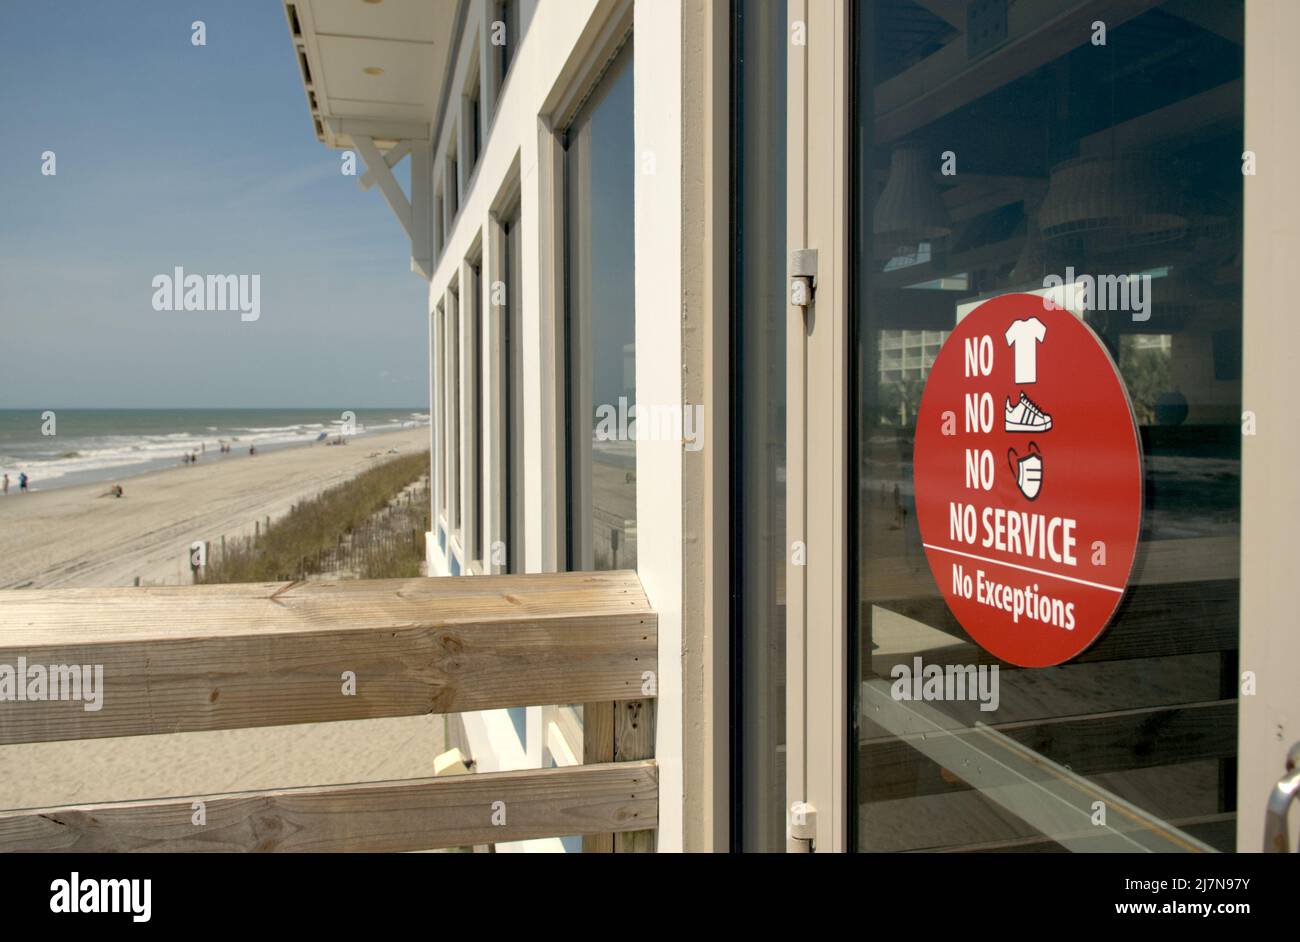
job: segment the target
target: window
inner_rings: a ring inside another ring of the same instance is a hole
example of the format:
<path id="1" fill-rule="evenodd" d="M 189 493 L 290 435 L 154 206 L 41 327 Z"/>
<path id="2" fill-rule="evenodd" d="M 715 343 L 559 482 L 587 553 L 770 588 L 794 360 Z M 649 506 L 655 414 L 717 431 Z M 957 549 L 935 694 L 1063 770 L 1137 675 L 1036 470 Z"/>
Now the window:
<path id="1" fill-rule="evenodd" d="M 478 571 L 484 571 L 485 556 L 483 542 L 483 447 L 484 443 L 483 426 L 487 413 L 485 406 L 486 385 L 481 380 L 481 326 L 482 292 L 481 261 L 468 261 L 464 270 L 469 283 L 462 285 L 467 300 L 464 314 L 465 330 L 465 386 L 467 406 L 466 420 L 469 434 L 466 469 L 466 486 L 468 490 L 469 517 L 464 548 L 467 559 L 473 559 Z"/>
<path id="2" fill-rule="evenodd" d="M 501 43 L 499 47 L 499 79 L 503 82 L 515 57 L 517 43 L 519 39 L 519 0 L 503 0 L 498 6 L 497 22 L 501 23 Z"/>
<path id="3" fill-rule="evenodd" d="M 460 190 L 459 172 L 457 156 L 457 142 L 453 137 L 447 157 L 446 182 L 448 217 L 447 232 L 449 236 L 452 228 L 451 223 L 455 218 L 459 210 Z"/>
<path id="4" fill-rule="evenodd" d="M 436 446 L 432 459 L 436 467 L 442 470 L 434 476 L 437 483 L 436 500 L 437 515 L 434 522 L 440 549 L 446 553 L 446 536 L 445 523 L 447 516 L 446 440 L 445 433 L 447 426 L 445 376 L 445 329 L 443 305 L 439 304 L 432 312 L 432 336 L 431 363 L 435 368 L 435 374 L 439 381 L 434 383 L 431 406 L 434 426 L 434 442 Z"/>
<path id="5" fill-rule="evenodd" d="M 522 310 L 521 264 L 522 260 L 520 210 L 516 211 L 506 226 L 504 243 L 505 253 L 504 263 L 506 308 L 503 319 L 504 376 L 505 386 L 503 398 L 504 413 L 502 425 L 504 432 L 503 493 L 503 531 L 506 544 L 506 570 L 512 573 L 523 572 L 523 502 L 519 492 L 522 486 L 522 472 L 519 465 L 523 455 L 522 402 L 521 316 Z"/>
<path id="6" fill-rule="evenodd" d="M 636 448 L 630 432 L 635 393 L 634 247 L 632 222 L 634 207 L 634 150 L 632 52 L 630 41 L 616 58 L 565 134 L 566 264 L 565 362 L 567 446 L 567 563 L 574 570 L 636 567 Z"/>
<path id="7" fill-rule="evenodd" d="M 470 82 L 465 91 L 464 115 L 465 139 L 466 150 L 465 154 L 467 178 L 472 176 L 481 154 L 482 140 L 482 127 L 479 73 L 476 68 L 472 73 Z"/>
<path id="8" fill-rule="evenodd" d="M 441 253 L 444 243 L 444 203 L 441 186 L 435 192 L 432 215 L 434 230 L 433 236 L 434 242 L 434 252 L 435 258 Z"/>
<path id="9" fill-rule="evenodd" d="M 458 536 L 461 524 L 460 453 L 460 413 L 461 399 L 460 376 L 460 322 L 458 297 L 449 291 L 446 310 L 447 324 L 447 421 L 445 425 L 448 461 L 448 522 L 451 532 Z"/>

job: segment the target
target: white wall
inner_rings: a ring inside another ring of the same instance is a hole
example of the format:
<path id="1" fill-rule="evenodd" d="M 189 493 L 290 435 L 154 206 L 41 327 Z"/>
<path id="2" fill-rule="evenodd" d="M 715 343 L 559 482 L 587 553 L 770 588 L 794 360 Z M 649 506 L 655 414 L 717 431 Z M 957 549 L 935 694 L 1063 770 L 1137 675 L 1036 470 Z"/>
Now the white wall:
<path id="1" fill-rule="evenodd" d="M 1245 147 L 1257 153 L 1258 175 L 1245 177 L 1243 409 L 1256 413 L 1257 433 L 1242 438 L 1241 670 L 1256 675 L 1256 694 L 1240 697 L 1238 781 L 1237 850 L 1261 850 L 1267 797 L 1284 770 L 1287 750 L 1300 739 L 1300 684 L 1296 680 L 1296 665 L 1300 660 L 1300 633 L 1296 629 L 1293 551 L 1295 534 L 1300 528 L 1300 497 L 1295 470 L 1300 454 L 1296 433 L 1294 352 L 1300 344 L 1300 324 L 1292 312 L 1295 257 L 1300 248 L 1300 195 L 1290 166 L 1300 143 L 1300 124 L 1296 120 L 1295 89 L 1300 86 L 1300 65 L 1291 43 L 1300 27 L 1300 5 L 1288 0 L 1252 0 L 1246 7 L 1245 82 Z M 1297 812 L 1292 810 L 1290 833 L 1295 849 Z"/>
<path id="2" fill-rule="evenodd" d="M 635 205 L 636 386 L 638 404 L 682 408 L 682 168 L 681 7 L 679 0 L 642 1 L 634 6 L 634 112 L 637 162 Z M 682 516 L 682 442 L 641 440 L 637 441 L 637 496 L 638 570 L 649 601 L 658 614 L 658 684 L 656 754 L 660 768 L 659 850 L 682 850 Z"/>
<path id="3" fill-rule="evenodd" d="M 494 66 L 488 36 L 496 5 L 488 0 L 471 0 L 443 126 L 435 132 L 434 186 L 446 194 L 446 154 L 452 140 L 466 139 L 454 126 L 464 116 L 458 100 L 476 58 L 488 114 L 484 120 L 484 147 L 476 170 L 465 166 L 461 150 L 461 174 L 470 174 L 458 216 L 447 229 L 430 284 L 430 312 L 459 273 L 460 264 L 477 241 L 489 249 L 493 208 L 517 165 L 522 216 L 521 251 L 523 458 L 521 462 L 525 528 L 523 563 L 527 573 L 555 570 L 562 536 L 562 512 L 548 468 L 552 468 L 563 430 L 547 402 L 555 402 L 554 350 L 544 300 L 557 247 L 541 229 L 554 209 L 553 136 L 544 116 L 583 71 L 574 62 L 585 31 L 617 5 L 609 0 L 523 0 L 521 24 L 528 24 L 493 112 L 494 84 L 485 73 Z M 637 388 L 639 401 L 681 407 L 681 345 L 679 317 L 681 282 L 681 96 L 680 79 L 681 9 L 678 0 L 641 1 L 634 6 L 635 48 L 648 52 L 634 56 L 635 136 L 638 159 L 635 199 Z M 638 567 L 648 595 L 659 614 L 659 653 L 657 755 L 661 767 L 659 845 L 661 851 L 681 848 L 681 443 L 638 441 Z M 542 759 L 541 708 L 529 708 L 527 751 L 519 749 L 505 710 L 466 715 L 464 725 L 480 770 L 536 765 Z M 448 565 L 436 548 L 437 507 L 429 557 L 431 575 L 446 575 Z M 486 356 L 492 308 L 486 304 L 481 341 Z M 638 158 L 653 153 L 654 173 Z M 485 513 L 493 515 L 496 502 L 484 500 Z M 498 532 L 489 518 L 485 533 Z M 485 278 L 494 267 L 484 259 Z M 483 476 L 494 457 L 488 452 Z"/>

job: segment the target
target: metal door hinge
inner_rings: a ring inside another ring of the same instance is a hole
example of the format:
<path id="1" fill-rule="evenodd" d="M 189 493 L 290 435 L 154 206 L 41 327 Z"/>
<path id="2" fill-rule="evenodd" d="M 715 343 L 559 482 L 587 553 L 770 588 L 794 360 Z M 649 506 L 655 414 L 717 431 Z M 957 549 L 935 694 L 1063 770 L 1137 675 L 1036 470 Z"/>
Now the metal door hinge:
<path id="1" fill-rule="evenodd" d="M 796 801 L 791 804 L 787 819 L 787 835 L 793 852 L 811 853 L 815 850 L 817 826 L 817 813 L 815 807 L 803 801 Z"/>
<path id="2" fill-rule="evenodd" d="M 790 299 L 792 305 L 806 308 L 811 302 L 815 293 L 818 259 L 817 249 L 800 249 L 792 252 L 791 256 L 790 289 Z"/>

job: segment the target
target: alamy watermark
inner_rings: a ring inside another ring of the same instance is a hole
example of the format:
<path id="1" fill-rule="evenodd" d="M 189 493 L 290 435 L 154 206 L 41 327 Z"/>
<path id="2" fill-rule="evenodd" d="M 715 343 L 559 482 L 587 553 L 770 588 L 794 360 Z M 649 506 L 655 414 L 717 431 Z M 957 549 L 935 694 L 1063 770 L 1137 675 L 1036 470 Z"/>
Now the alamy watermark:
<path id="1" fill-rule="evenodd" d="M 1151 276 L 1147 274 L 1106 274 L 1094 276 L 1089 274 L 1076 274 L 1072 266 L 1066 268 L 1064 276 L 1052 274 L 1043 277 L 1044 289 L 1061 291 L 1061 295 L 1051 295 L 1044 298 L 1044 303 L 1061 304 L 1065 309 L 1108 312 L 1130 312 L 1134 322 L 1145 322 L 1151 318 Z"/>
<path id="2" fill-rule="evenodd" d="M 595 410 L 596 421 L 592 437 L 597 441 L 681 441 L 687 451 L 699 451 L 703 446 L 703 405 L 656 405 L 629 403 L 626 397 L 620 397 L 616 405 L 607 403 L 598 405 Z"/>
<path id="3" fill-rule="evenodd" d="M 182 266 L 177 266 L 171 275 L 159 274 L 153 277 L 151 285 L 155 290 L 151 301 L 154 311 L 238 311 L 243 322 L 257 321 L 260 317 L 260 275 L 237 275 L 233 274 L 213 275 L 186 274 Z"/>
<path id="4" fill-rule="evenodd" d="M 55 879 L 50 885 L 51 894 L 50 909 L 52 913 L 130 913 L 134 922 L 141 923 L 151 921 L 151 896 L 152 880 L 147 878 L 115 879 L 82 878 L 79 872 L 73 870 L 68 879 Z"/>
<path id="5" fill-rule="evenodd" d="M 895 680 L 891 686 L 891 697 L 897 701 L 929 701 L 934 702 L 979 701 L 981 711 L 988 712 L 997 710 L 1000 700 L 999 666 L 995 665 L 953 665 L 923 664 L 921 656 L 915 656 L 912 665 L 902 663 L 894 665 L 889 675 Z"/>
<path id="6" fill-rule="evenodd" d="M 57 664 L 47 666 L 38 664 L 29 665 L 25 656 L 19 656 L 16 665 L 0 664 L 0 702 L 49 701 L 83 701 L 85 712 L 99 712 L 103 706 L 103 664 L 79 665 Z"/>

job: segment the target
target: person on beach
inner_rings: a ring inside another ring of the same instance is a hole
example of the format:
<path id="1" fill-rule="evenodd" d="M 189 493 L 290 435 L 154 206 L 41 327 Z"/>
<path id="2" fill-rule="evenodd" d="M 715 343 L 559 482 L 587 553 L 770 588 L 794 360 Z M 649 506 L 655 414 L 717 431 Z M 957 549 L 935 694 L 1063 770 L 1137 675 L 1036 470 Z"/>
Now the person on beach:
<path id="1" fill-rule="evenodd" d="M 249 451 L 249 455 L 253 457 L 256 453 L 255 446 L 250 446 Z"/>
<path id="2" fill-rule="evenodd" d="M 10 481 L 9 476 L 6 472 L 3 476 L 3 494 L 7 496 Z"/>
<path id="3" fill-rule="evenodd" d="M 28 491 L 29 478 L 25 472 L 20 472 L 19 477 L 20 493 L 27 493 Z"/>

